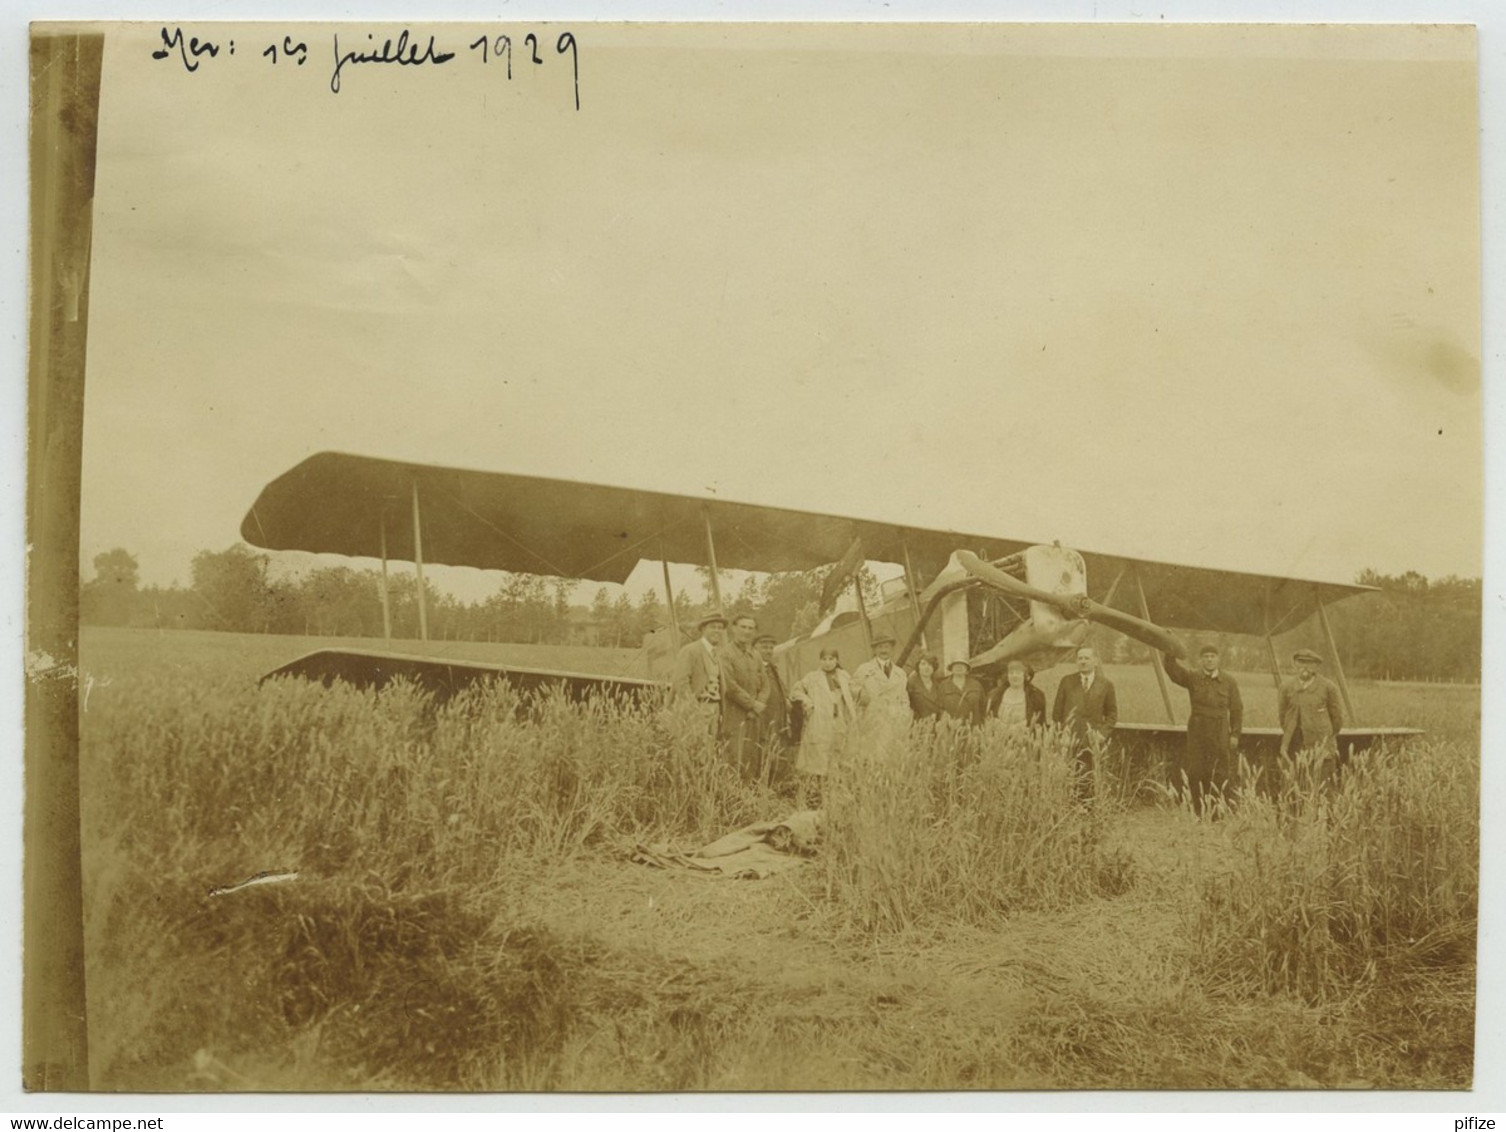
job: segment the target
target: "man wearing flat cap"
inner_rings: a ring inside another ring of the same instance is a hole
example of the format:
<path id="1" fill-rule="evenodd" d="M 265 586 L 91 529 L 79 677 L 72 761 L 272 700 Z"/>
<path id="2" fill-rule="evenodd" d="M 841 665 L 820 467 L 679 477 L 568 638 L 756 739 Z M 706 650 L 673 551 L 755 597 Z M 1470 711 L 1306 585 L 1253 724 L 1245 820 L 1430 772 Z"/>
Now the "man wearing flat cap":
<path id="1" fill-rule="evenodd" d="M 1323 658 L 1311 649 L 1297 650 L 1293 658 L 1298 674 L 1283 683 L 1279 695 L 1279 716 L 1282 728 L 1281 755 L 1288 755 L 1307 748 L 1324 752 L 1320 774 L 1325 778 L 1331 773 L 1337 757 L 1337 737 L 1343 726 L 1342 702 L 1337 685 L 1317 672 Z"/>
<path id="2" fill-rule="evenodd" d="M 1176 778 L 1184 778 L 1195 812 L 1201 815 L 1208 800 L 1227 789 L 1234 776 L 1234 760 L 1242 729 L 1243 708 L 1239 687 L 1233 677 L 1221 669 L 1219 648 L 1207 643 L 1199 651 L 1199 669 L 1192 673 L 1172 655 L 1163 652 L 1160 661 L 1169 679 L 1189 691 L 1190 711 L 1184 755 Z"/>
<path id="3" fill-rule="evenodd" d="M 700 638 L 683 646 L 677 654 L 672 681 L 675 696 L 719 707 L 721 701 L 719 649 L 723 642 L 727 623 L 725 616 L 718 611 L 714 611 L 701 618 L 698 626 Z"/>
<path id="4" fill-rule="evenodd" d="M 908 689 L 908 674 L 891 660 L 895 641 L 891 634 L 881 633 L 872 640 L 874 657 L 858 667 L 853 677 L 854 698 L 865 726 L 909 724 L 911 717 Z"/>

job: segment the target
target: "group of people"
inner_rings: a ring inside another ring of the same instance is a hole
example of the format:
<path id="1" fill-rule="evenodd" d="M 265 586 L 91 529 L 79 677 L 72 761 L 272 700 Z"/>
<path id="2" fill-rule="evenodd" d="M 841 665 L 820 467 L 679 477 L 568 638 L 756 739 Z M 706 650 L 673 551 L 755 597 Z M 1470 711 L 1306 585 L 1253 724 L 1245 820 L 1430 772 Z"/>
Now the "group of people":
<path id="1" fill-rule="evenodd" d="M 675 696 L 692 701 L 715 713 L 716 736 L 745 778 L 768 780 L 772 771 L 769 758 L 775 749 L 775 738 L 788 730 L 790 700 L 773 658 L 774 637 L 758 634 L 756 618 L 744 613 L 729 621 L 719 613 L 701 619 L 698 639 L 682 647 L 677 655 L 672 680 Z"/>
<path id="2" fill-rule="evenodd" d="M 1201 814 L 1212 797 L 1225 791 L 1234 779 L 1243 724 L 1243 705 L 1238 683 L 1221 668 L 1221 652 L 1210 644 L 1200 649 L 1198 671 L 1190 671 L 1175 658 L 1164 653 L 1160 660 L 1168 678 L 1188 691 L 1190 706 L 1185 752 L 1176 776 L 1183 778 L 1194 809 Z M 1338 763 L 1338 737 L 1344 725 L 1342 698 L 1337 686 L 1317 671 L 1324 661 L 1314 650 L 1303 648 L 1292 656 L 1297 674 L 1281 683 L 1278 694 L 1278 716 L 1282 730 L 1279 751 L 1282 756 L 1311 751 L 1313 769 L 1321 783 L 1331 782 Z"/>
<path id="3" fill-rule="evenodd" d="M 788 750 L 796 749 L 792 768 L 804 782 L 818 781 L 833 770 L 849 734 L 861 727 L 871 738 L 916 719 L 947 719 L 978 726 L 991 717 L 1020 730 L 1056 724 L 1069 733 L 1086 781 L 1091 779 L 1093 756 L 1105 746 L 1118 723 L 1117 693 L 1090 645 L 1075 650 L 1074 671 L 1059 681 L 1048 718 L 1045 693 L 1035 685 L 1032 667 L 1018 659 L 1007 662 L 1003 679 L 987 692 L 965 659 L 952 660 L 944 675 L 935 654 L 922 654 L 911 673 L 893 661 L 894 638 L 881 635 L 872 640 L 873 657 L 848 674 L 835 647 L 820 649 L 818 667 L 787 688 L 774 659 L 775 637 L 759 633 L 755 617 L 745 613 L 729 619 L 713 612 L 699 622 L 700 637 L 678 651 L 672 683 L 676 695 L 714 711 L 717 740 L 746 779 L 772 783 L 788 776 Z M 1185 752 L 1173 776 L 1182 779 L 1198 812 L 1232 780 L 1243 724 L 1243 706 L 1238 684 L 1221 666 L 1220 650 L 1210 645 L 1201 648 L 1198 669 L 1190 670 L 1169 654 L 1160 658 L 1168 678 L 1188 691 L 1190 706 Z M 1282 685 L 1279 697 L 1282 755 L 1310 748 L 1320 752 L 1319 765 L 1329 767 L 1344 720 L 1337 686 L 1317 673 L 1323 658 L 1304 648 L 1293 656 L 1298 674 Z"/>
<path id="4" fill-rule="evenodd" d="M 714 613 L 699 621 L 700 638 L 680 648 L 671 684 L 676 695 L 714 710 L 718 742 L 746 779 L 768 783 L 787 776 L 789 748 L 798 746 L 793 769 L 805 778 L 818 779 L 831 772 L 847 736 L 860 722 L 875 729 L 890 724 L 907 723 L 912 716 L 907 672 L 892 661 L 893 638 L 874 640 L 874 657 L 850 675 L 842 666 L 836 648 L 822 649 L 817 667 L 788 689 L 773 659 L 774 636 L 759 633 L 755 617 L 745 613 L 729 619 Z"/>

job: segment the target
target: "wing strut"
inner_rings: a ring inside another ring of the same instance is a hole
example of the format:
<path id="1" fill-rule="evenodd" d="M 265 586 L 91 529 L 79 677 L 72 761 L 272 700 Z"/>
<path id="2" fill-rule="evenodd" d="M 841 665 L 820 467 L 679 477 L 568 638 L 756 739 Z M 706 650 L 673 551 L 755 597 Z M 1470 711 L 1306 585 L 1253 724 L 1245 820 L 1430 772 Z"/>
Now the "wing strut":
<path id="1" fill-rule="evenodd" d="M 660 546 L 661 563 L 670 623 L 676 648 L 680 646 L 682 641 L 675 603 L 675 599 L 671 584 L 668 562 L 664 557 L 664 550 L 661 537 Z"/>
<path id="2" fill-rule="evenodd" d="M 1125 575 L 1126 569 L 1121 568 L 1105 595 L 1102 604 L 1107 607 L 1111 606 L 1118 589 Z M 1141 605 L 1144 611 L 1143 591 Z M 1136 581 L 1138 586 L 1138 571 L 1136 574 Z M 1148 620 L 1148 613 L 1145 618 Z"/>
<path id="3" fill-rule="evenodd" d="M 1163 666 L 1153 655 L 1149 660 L 1155 674 L 1168 721 L 1174 725 L 1177 721 Z M 1134 578 L 1140 615 L 1147 623 L 1152 620 L 1139 571 L 1134 569 Z"/>
<path id="4" fill-rule="evenodd" d="M 418 594 L 418 606 L 421 640 L 428 641 L 428 634 L 421 534 L 420 507 L 417 480 L 413 479 L 411 485 L 414 552 Z"/>
<path id="5" fill-rule="evenodd" d="M 920 641 L 922 649 L 929 651 L 924 630 L 924 620 L 918 596 L 918 588 L 919 582 L 912 564 L 908 540 L 902 540 L 901 545 L 904 558 L 907 586 L 916 618 L 916 623 L 920 631 Z"/>
<path id="6" fill-rule="evenodd" d="M 1314 595 L 1320 621 L 1329 650 L 1333 657 L 1337 680 L 1347 716 L 1346 723 L 1352 726 L 1357 724 L 1351 696 L 1339 654 L 1339 650 L 1326 614 L 1325 605 L 1315 588 Z"/>
<path id="7" fill-rule="evenodd" d="M 381 569 L 380 580 L 380 592 L 383 620 L 384 639 L 390 641 L 392 636 L 388 575 L 388 561 L 386 535 L 385 508 L 379 513 L 379 528 Z"/>
<path id="8" fill-rule="evenodd" d="M 1275 686 L 1279 694 L 1281 686 L 1281 676 L 1279 662 L 1274 643 L 1273 635 L 1268 633 L 1265 638 L 1268 649 L 1272 675 Z"/>
<path id="9" fill-rule="evenodd" d="M 715 611 L 725 616 L 719 585 L 718 570 L 716 559 L 713 532 L 708 508 L 702 507 L 702 515 L 706 538 L 710 573 L 710 585 Z"/>
<path id="10" fill-rule="evenodd" d="M 861 587 L 861 575 L 862 563 L 860 562 L 851 579 L 860 614 L 865 637 L 870 657 L 873 655 L 873 633 Z"/>
<path id="11" fill-rule="evenodd" d="M 1270 587 L 1268 582 L 1265 588 L 1263 617 L 1266 629 L 1265 638 L 1268 650 L 1273 681 L 1279 696 L 1282 684 L 1282 680 L 1279 661 L 1274 642 L 1275 629 L 1271 626 L 1270 613 Z"/>

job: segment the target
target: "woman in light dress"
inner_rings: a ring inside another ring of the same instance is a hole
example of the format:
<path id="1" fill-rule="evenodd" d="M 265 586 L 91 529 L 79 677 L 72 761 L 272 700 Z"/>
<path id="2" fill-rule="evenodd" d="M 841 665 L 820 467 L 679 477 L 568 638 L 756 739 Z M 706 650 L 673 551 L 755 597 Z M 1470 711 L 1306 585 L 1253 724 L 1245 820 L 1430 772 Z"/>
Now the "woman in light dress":
<path id="1" fill-rule="evenodd" d="M 993 693 L 991 713 L 1010 728 L 1019 730 L 1045 724 L 1045 695 L 1032 682 L 1033 670 L 1021 660 L 1011 660 L 1006 667 L 1006 678 Z"/>
<path id="2" fill-rule="evenodd" d="M 833 771 L 840 760 L 841 749 L 856 718 L 856 710 L 849 676 L 841 666 L 837 650 L 828 646 L 819 653 L 819 668 L 807 674 L 791 689 L 791 699 L 801 704 L 804 719 L 800 747 L 794 764 L 799 775 L 802 798 L 810 789 L 819 794 L 821 780 Z"/>

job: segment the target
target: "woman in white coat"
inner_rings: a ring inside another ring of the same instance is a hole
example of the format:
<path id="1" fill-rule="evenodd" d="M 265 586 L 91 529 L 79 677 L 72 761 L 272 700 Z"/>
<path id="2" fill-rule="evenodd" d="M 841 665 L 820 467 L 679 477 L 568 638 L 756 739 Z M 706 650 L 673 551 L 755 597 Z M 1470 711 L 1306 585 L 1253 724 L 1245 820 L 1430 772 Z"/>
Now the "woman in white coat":
<path id="1" fill-rule="evenodd" d="M 849 675 L 841 668 L 837 650 L 828 646 L 819 653 L 820 667 L 804 676 L 792 689 L 791 698 L 803 706 L 802 738 L 795 765 L 800 777 L 802 798 L 812 788 L 818 796 L 821 779 L 832 772 L 840 759 L 840 753 L 857 715 Z"/>

